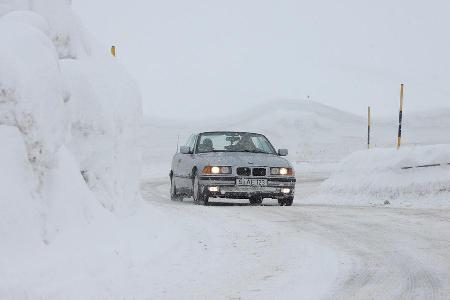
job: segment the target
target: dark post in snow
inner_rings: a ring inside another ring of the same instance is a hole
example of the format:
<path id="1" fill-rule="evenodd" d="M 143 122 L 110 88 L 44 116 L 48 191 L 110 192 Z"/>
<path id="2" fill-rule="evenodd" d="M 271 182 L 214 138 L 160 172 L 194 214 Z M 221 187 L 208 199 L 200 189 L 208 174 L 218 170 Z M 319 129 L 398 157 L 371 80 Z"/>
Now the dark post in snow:
<path id="1" fill-rule="evenodd" d="M 403 104 L 404 88 L 404 84 L 401 84 L 400 95 L 400 102 L 399 121 L 398 133 L 397 142 L 397 149 L 399 149 L 401 145 L 402 126 L 402 118 Z"/>

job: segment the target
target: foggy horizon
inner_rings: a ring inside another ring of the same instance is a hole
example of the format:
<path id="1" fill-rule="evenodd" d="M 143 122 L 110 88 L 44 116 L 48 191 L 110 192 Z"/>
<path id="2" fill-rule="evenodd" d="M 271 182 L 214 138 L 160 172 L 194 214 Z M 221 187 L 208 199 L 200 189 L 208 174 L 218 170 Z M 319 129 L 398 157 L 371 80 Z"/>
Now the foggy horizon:
<path id="1" fill-rule="evenodd" d="M 76 0 L 73 6 L 89 32 L 102 42 L 107 54 L 111 45 L 117 46 L 117 58 L 138 81 L 143 99 L 145 115 L 171 118 L 190 119 L 199 112 L 210 115 L 229 115 L 247 110 L 259 104 L 286 98 L 304 100 L 309 99 L 364 117 L 369 104 L 380 117 L 395 115 L 398 111 L 400 83 L 405 83 L 405 111 L 418 111 L 448 106 L 450 92 L 446 84 L 450 78 L 449 42 L 443 38 L 450 23 L 446 17 L 450 4 L 445 1 L 436 1 L 430 6 L 417 1 L 363 3 L 356 1 L 310 3 L 294 1 L 283 1 L 274 6 L 272 1 L 233 1 L 225 3 L 204 1 L 182 2 L 132 1 L 126 4 L 116 2 Z M 108 10 L 96 9 L 107 4 Z"/>

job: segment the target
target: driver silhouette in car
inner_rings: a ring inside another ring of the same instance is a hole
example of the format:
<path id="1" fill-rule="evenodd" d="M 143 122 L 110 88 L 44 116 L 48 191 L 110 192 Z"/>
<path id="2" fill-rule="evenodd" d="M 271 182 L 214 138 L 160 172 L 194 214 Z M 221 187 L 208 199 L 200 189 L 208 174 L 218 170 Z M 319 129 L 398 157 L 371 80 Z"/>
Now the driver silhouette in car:
<path id="1" fill-rule="evenodd" d="M 200 143 L 199 147 L 202 152 L 210 152 L 214 150 L 213 143 L 211 139 L 207 138 L 205 138 L 201 144 Z"/>

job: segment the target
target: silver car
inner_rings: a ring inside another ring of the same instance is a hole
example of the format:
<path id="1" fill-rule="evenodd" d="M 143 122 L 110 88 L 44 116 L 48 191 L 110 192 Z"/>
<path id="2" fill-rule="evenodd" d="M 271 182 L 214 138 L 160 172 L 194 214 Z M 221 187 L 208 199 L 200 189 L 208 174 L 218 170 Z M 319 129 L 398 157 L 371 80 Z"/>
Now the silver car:
<path id="1" fill-rule="evenodd" d="M 296 179 L 294 175 L 294 170 L 289 161 L 282 157 L 288 154 L 287 149 L 281 149 L 277 152 L 265 136 L 257 133 L 219 131 L 221 132 L 205 132 L 192 135 L 188 140 L 185 146 L 181 146 L 179 152 L 174 155 L 170 172 L 171 188 L 171 200 L 180 201 L 185 197 L 193 197 L 194 201 L 199 204 L 208 205 L 210 198 L 222 198 L 249 199 L 250 203 L 255 205 L 261 204 L 264 198 L 278 199 L 278 204 L 289 206 L 293 203 Z"/>

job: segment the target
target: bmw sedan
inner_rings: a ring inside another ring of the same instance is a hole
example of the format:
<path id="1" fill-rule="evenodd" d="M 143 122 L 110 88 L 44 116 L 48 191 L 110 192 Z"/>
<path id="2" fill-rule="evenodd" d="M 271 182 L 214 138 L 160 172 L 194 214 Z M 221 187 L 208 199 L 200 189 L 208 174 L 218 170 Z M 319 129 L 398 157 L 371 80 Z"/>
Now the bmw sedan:
<path id="1" fill-rule="evenodd" d="M 276 150 L 265 136 L 261 134 L 246 132 L 236 132 L 221 131 L 217 132 L 205 132 L 192 135 L 184 146 L 181 146 L 173 158 L 170 174 L 171 187 L 170 192 L 171 200 L 180 201 L 185 197 L 193 197 L 195 203 L 207 205 L 211 198 L 248 199 L 251 204 L 257 205 L 262 203 L 263 199 L 268 198 L 277 199 L 279 204 L 283 206 L 290 206 L 293 202 L 296 179 L 294 175 L 294 169 L 288 160 L 284 158 L 289 152 L 285 149 Z"/>

